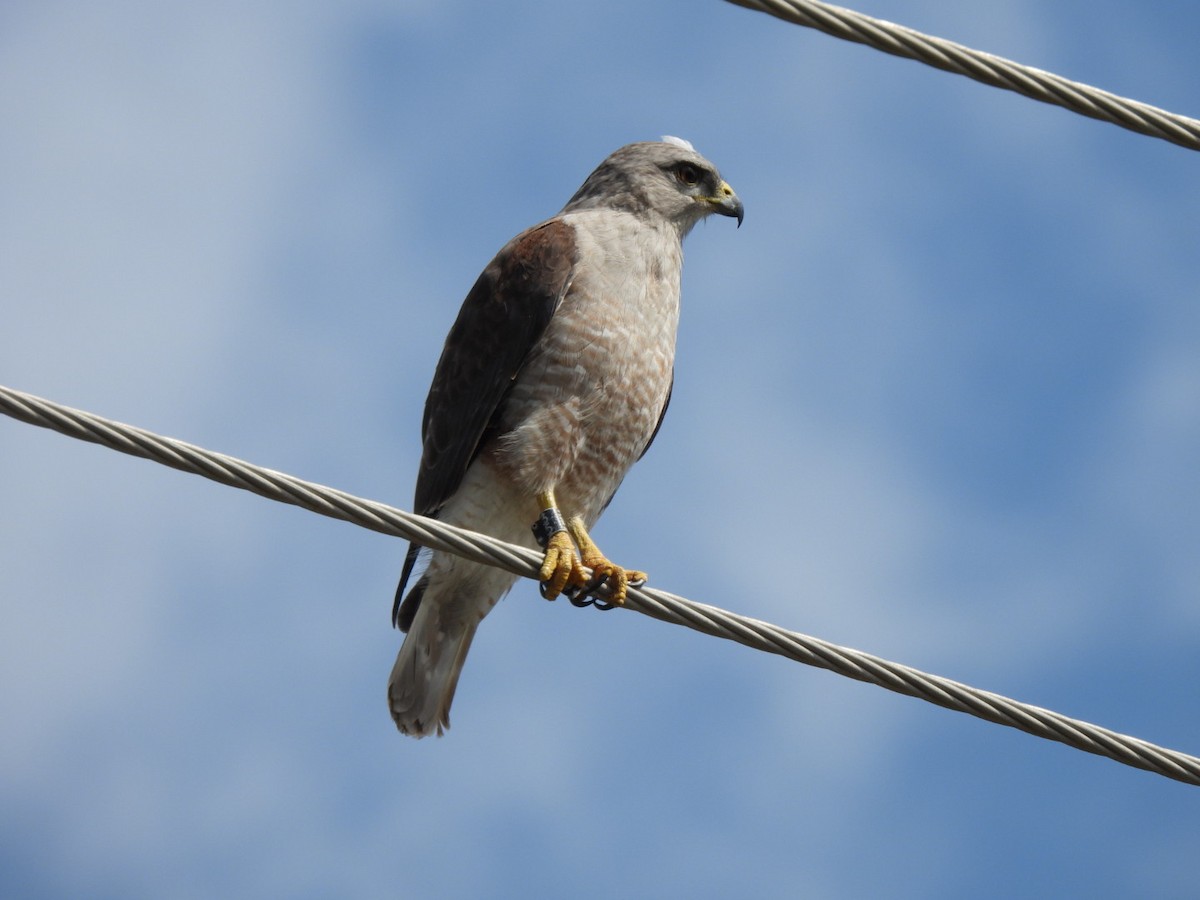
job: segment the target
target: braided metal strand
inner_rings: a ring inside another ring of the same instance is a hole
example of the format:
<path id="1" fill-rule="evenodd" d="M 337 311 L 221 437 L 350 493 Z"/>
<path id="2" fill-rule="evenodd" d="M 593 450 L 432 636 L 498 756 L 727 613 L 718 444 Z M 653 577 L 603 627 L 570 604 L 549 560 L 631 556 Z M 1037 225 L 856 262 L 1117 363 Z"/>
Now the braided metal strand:
<path id="1" fill-rule="evenodd" d="M 630 587 L 625 607 L 663 621 L 781 656 L 1022 731 L 1186 783 L 1200 785 L 1200 759 L 1044 709 L 757 620 L 656 590 Z M 19 420 L 189 472 L 272 499 L 501 568 L 521 576 L 535 578 L 542 559 L 535 552 L 201 448 L 0 386 L 0 411 Z"/>
<path id="2" fill-rule="evenodd" d="M 1200 150 L 1200 120 L 1179 115 L 1047 72 L 847 9 L 815 0 L 726 0 L 736 5 L 766 13 L 789 22 L 816 29 L 835 37 L 867 45 L 883 52 L 911 59 L 1046 103 L 1051 104 L 1143 134 L 1162 139 L 1193 150 Z"/>

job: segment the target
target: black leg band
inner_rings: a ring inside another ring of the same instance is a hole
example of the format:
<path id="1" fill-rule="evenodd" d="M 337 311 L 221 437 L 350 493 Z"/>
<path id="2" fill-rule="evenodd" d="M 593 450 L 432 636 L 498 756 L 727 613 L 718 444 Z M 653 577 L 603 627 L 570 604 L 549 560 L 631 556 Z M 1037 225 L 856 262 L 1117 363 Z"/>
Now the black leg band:
<path id="1" fill-rule="evenodd" d="M 532 527 L 532 531 L 539 546 L 545 549 L 554 534 L 567 531 L 565 523 L 558 509 L 552 507 L 543 511 Z"/>

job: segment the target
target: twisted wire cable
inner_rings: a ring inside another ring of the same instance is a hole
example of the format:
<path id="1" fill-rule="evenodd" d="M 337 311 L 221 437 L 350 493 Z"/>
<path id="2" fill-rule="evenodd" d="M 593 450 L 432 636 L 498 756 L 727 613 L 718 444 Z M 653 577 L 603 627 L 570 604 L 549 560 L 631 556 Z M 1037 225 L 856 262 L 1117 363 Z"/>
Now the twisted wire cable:
<path id="1" fill-rule="evenodd" d="M 835 37 L 863 44 L 893 55 L 911 59 L 1046 103 L 1056 105 L 1086 116 L 1115 124 L 1133 131 L 1165 140 L 1192 150 L 1200 150 L 1200 120 L 1179 115 L 1041 70 L 837 6 L 815 0 L 726 0 L 736 5 L 766 13 L 786 21 L 816 29 Z"/>
<path id="2" fill-rule="evenodd" d="M 1060 714 L 744 616 L 654 589 L 630 588 L 625 607 L 671 624 L 680 625 L 919 699 L 1193 785 L 1200 785 L 1200 759 Z M 0 412 L 22 421 L 192 473 L 275 500 L 507 570 L 520 576 L 535 578 L 542 558 L 535 552 L 221 454 L 40 398 L 0 385 Z"/>

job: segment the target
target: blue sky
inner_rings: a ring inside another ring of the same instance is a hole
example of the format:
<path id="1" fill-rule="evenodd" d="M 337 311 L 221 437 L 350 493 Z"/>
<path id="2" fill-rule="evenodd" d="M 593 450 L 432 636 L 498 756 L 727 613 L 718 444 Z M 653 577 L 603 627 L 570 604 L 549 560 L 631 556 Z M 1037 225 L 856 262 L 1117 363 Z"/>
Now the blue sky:
<path id="1" fill-rule="evenodd" d="M 0 285 L 0 383 L 406 508 L 412 493 L 421 405 L 445 333 L 476 273 L 512 234 L 556 212 L 605 154 L 626 142 L 680 134 L 717 163 L 747 204 L 744 228 L 712 220 L 688 238 L 676 392 L 664 429 L 595 532 L 611 557 L 650 571 L 654 585 L 1198 754 L 1200 749 L 1200 326 L 1196 154 L 712 0 L 565 4 L 347 1 L 335 4 L 8 3 L 0 14 Z M 482 626 L 461 684 L 448 737 L 416 743 L 395 733 L 383 692 L 399 637 L 387 624 L 403 543 L 5 419 L 0 470 L 0 894 L 25 897 L 422 896 L 1193 896 L 1200 831 L 1194 788 L 635 615 L 574 610 L 521 584 Z M 1200 114 L 1195 4 L 875 1 L 858 9 L 1182 113 Z"/>

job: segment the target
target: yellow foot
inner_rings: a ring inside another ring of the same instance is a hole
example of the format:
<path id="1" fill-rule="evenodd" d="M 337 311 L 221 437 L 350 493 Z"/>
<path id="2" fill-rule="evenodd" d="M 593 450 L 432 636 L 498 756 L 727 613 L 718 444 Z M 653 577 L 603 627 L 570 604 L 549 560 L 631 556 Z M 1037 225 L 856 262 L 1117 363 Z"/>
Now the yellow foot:
<path id="1" fill-rule="evenodd" d="M 538 576 L 543 597 L 548 600 L 553 600 L 567 588 L 585 584 L 588 580 L 582 567 L 573 541 L 567 532 L 560 531 L 551 535 L 546 544 L 544 560 Z"/>
<path id="2" fill-rule="evenodd" d="M 629 585 L 639 586 L 647 580 L 646 572 L 628 570 L 609 561 L 590 538 L 582 518 L 575 516 L 565 524 L 556 505 L 553 491 L 545 491 L 536 498 L 543 511 L 532 527 L 537 542 L 546 550 L 538 576 L 543 597 L 551 601 L 564 593 L 576 606 L 596 605 L 601 608 L 624 605 Z M 586 599 L 603 586 L 607 586 L 608 596 L 599 601 Z M 591 570 L 591 576 L 586 575 L 584 566 Z"/>
<path id="3" fill-rule="evenodd" d="M 580 593 L 585 596 L 591 594 L 603 585 L 608 585 L 609 595 L 604 601 L 613 605 L 624 605 L 629 585 L 640 586 L 648 579 L 647 573 L 636 570 L 628 570 L 611 562 L 601 554 L 595 553 L 583 556 L 583 565 L 592 570 L 592 577 L 582 585 Z"/>

